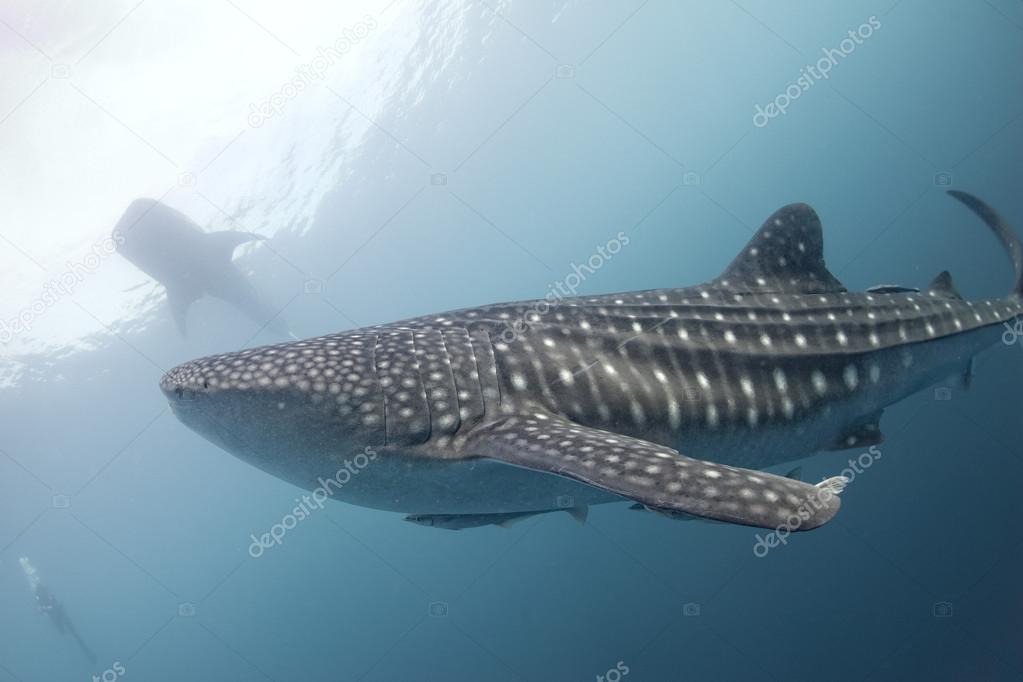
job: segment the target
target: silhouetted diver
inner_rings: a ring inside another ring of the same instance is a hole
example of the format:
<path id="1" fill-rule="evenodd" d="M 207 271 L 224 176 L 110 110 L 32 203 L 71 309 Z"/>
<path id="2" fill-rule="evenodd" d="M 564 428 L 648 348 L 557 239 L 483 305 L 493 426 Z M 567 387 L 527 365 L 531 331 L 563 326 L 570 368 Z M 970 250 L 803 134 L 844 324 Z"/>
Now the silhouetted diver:
<path id="1" fill-rule="evenodd" d="M 91 663 L 96 663 L 97 659 L 95 654 L 85 643 L 71 621 L 64 607 L 41 581 L 36 570 L 26 557 L 22 557 L 19 561 L 27 577 L 37 603 L 39 611 L 48 615 L 60 634 L 70 634 L 76 641 Z"/>

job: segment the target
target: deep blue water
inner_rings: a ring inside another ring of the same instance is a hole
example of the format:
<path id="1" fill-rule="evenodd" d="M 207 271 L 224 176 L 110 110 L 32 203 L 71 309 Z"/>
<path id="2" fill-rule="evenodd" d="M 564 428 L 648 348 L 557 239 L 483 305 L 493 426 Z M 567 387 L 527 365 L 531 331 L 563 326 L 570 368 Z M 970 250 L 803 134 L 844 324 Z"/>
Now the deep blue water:
<path id="1" fill-rule="evenodd" d="M 1019 524 L 1023 453 L 1023 344 L 1000 344 L 979 357 L 970 391 L 951 379 L 885 411 L 883 457 L 848 488 L 837 519 L 757 558 L 752 528 L 672 521 L 603 504 L 580 526 L 564 514 L 543 515 L 514 526 L 449 532 L 404 523 L 400 515 L 333 503 L 289 531 L 285 541 L 253 559 L 249 539 L 279 521 L 302 492 L 232 457 L 177 423 L 156 384 L 163 370 L 198 356 L 283 340 L 215 299 L 193 305 L 187 339 L 175 332 L 159 288 L 114 255 L 76 292 L 45 312 L 47 325 L 1 346 L 0 447 L 0 682 L 39 680 L 434 680 L 1023 680 L 1023 532 Z M 621 230 L 630 243 L 578 286 L 580 294 L 692 285 L 717 276 L 771 211 L 795 200 L 812 204 L 822 217 L 829 268 L 853 291 L 887 281 L 921 287 L 946 268 L 968 298 L 1005 295 L 1012 272 L 998 244 L 975 218 L 943 194 L 948 185 L 979 194 L 1017 226 L 1023 224 L 1023 3 L 1010 0 L 647 2 L 403 2 L 369 8 L 378 26 L 351 51 L 365 78 L 353 78 L 343 62 L 258 128 L 245 118 L 273 89 L 245 91 L 228 119 L 210 116 L 190 130 L 197 186 L 177 182 L 181 168 L 152 169 L 152 148 L 179 157 L 162 126 L 141 126 L 110 101 L 121 86 L 89 71 L 90 62 L 161 64 L 168 102 L 189 98 L 189 83 L 173 79 L 180 54 L 161 44 L 141 53 L 134 37 L 167 12 L 155 1 L 129 16 L 70 79 L 133 130 L 99 165 L 110 167 L 113 180 L 83 157 L 67 156 L 78 190 L 103 192 L 96 219 L 75 227 L 76 205 L 61 206 L 66 221 L 39 226 L 73 256 L 105 236 L 129 201 L 146 192 L 189 214 L 208 229 L 254 229 L 272 238 L 236 259 L 299 338 L 500 300 L 539 298 Z M 29 153 L 17 167 L 2 150 L 19 148 L 11 127 L 60 112 L 45 93 L 61 85 L 51 75 L 40 95 L 15 108 L 31 87 L 5 93 L 0 148 L 4 178 L 31 170 L 19 193 L 52 175 L 56 203 L 65 189 L 59 154 Z M 310 63 L 319 40 L 280 49 L 298 29 L 258 3 L 238 3 L 210 29 L 292 66 Z M 94 664 L 38 610 L 18 559 L 28 557 L 97 656 Z M 762 127 L 753 116 L 864 24 L 871 34 Z M 58 273 L 65 259 L 21 247 L 16 225 L 0 226 L 0 271 L 19 270 L 30 255 Z M 822 453 L 801 462 L 806 481 L 836 474 L 852 453 Z M 14 9 L 0 17 L 31 42 L 47 16 Z M 4 50 L 43 58 L 0 25 Z M 314 23 L 313 10 L 297 3 L 293 23 Z M 51 131 L 43 126 L 28 147 L 42 150 Z M 69 35 L 54 43 L 71 52 L 84 50 Z M 63 325 L 87 330 L 70 341 Z"/>

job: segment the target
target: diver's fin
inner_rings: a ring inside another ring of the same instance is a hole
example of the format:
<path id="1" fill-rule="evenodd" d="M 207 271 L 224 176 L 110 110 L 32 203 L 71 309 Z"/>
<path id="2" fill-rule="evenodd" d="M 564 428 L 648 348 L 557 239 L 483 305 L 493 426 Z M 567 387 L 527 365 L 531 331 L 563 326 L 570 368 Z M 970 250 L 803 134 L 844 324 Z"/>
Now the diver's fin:
<path id="1" fill-rule="evenodd" d="M 684 513 L 726 522 L 772 528 L 794 515 L 801 519 L 800 530 L 808 530 L 826 523 L 837 511 L 841 503 L 831 491 L 768 473 L 726 466 L 686 457 L 665 446 L 580 425 L 547 412 L 505 416 L 477 426 L 468 433 L 463 447 L 466 454 L 565 477 L 633 500 L 660 511 Z"/>
<path id="2" fill-rule="evenodd" d="M 962 300 L 963 298 L 956 288 L 950 273 L 946 270 L 937 275 L 928 287 L 927 292 L 929 295 L 946 298 Z"/>
<path id="3" fill-rule="evenodd" d="M 832 445 L 828 450 L 841 450 L 881 444 L 885 440 L 880 428 L 880 420 L 883 415 L 883 410 L 878 410 L 867 415 L 850 425 Z"/>
<path id="4" fill-rule="evenodd" d="M 918 288 L 899 285 L 885 284 L 881 284 L 870 287 L 866 290 L 868 293 L 877 294 L 917 293 L 921 292 Z"/>
<path id="5" fill-rule="evenodd" d="M 828 270 L 823 259 L 823 235 L 820 221 L 815 211 L 809 205 L 799 203 L 787 205 L 775 212 L 764 224 L 744 249 L 714 282 L 715 286 L 739 292 L 765 293 L 777 292 L 811 294 L 842 292 L 847 290 Z"/>
<path id="6" fill-rule="evenodd" d="M 1015 279 L 1011 295 L 1017 298 L 1023 297 L 1023 248 L 1016 234 L 1008 224 L 994 209 L 978 198 L 968 193 L 957 190 L 948 190 L 947 193 L 964 204 L 978 215 L 994 232 L 1005 248 L 1013 265 Z"/>

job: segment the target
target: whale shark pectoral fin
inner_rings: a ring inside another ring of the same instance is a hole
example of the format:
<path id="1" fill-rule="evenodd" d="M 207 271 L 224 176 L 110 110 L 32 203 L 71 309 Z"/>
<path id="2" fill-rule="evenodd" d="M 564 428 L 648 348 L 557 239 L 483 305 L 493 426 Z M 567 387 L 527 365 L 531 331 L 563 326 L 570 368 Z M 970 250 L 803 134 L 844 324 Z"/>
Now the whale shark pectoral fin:
<path id="1" fill-rule="evenodd" d="M 187 336 L 187 312 L 189 307 L 198 297 L 185 293 L 174 287 L 168 286 L 165 287 L 168 301 L 172 316 L 176 326 L 182 337 Z"/>
<path id="2" fill-rule="evenodd" d="M 716 280 L 713 285 L 739 292 L 766 293 L 792 293 L 813 294 L 845 292 L 847 288 L 827 269 L 823 256 L 823 233 L 821 223 L 815 211 L 809 205 L 798 203 L 785 206 L 770 216 L 748 244 Z"/>
<path id="3" fill-rule="evenodd" d="M 229 264 L 232 260 L 235 249 L 242 244 L 254 241 L 265 241 L 267 237 L 249 232 L 229 230 L 209 233 L 204 235 L 211 259 L 216 260 Z"/>
<path id="4" fill-rule="evenodd" d="M 732 467 L 686 457 L 665 446 L 577 424 L 553 415 L 540 413 L 504 417 L 476 427 L 466 438 L 466 452 L 521 467 L 562 476 L 614 493 L 665 513 L 677 512 L 732 523 L 773 529 L 793 516 L 801 520 L 799 529 L 808 530 L 824 524 L 837 512 L 840 503 L 833 490 L 763 472 Z"/>

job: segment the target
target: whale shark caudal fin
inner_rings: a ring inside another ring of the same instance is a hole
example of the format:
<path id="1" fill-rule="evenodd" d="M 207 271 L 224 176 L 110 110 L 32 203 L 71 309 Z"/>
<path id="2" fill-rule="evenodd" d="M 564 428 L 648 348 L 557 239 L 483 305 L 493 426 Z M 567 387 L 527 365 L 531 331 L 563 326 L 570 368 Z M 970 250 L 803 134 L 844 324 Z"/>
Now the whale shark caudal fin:
<path id="1" fill-rule="evenodd" d="M 820 526 L 832 518 L 840 506 L 835 490 L 837 482 L 824 488 L 769 473 L 726 466 L 686 457 L 665 446 L 577 424 L 552 414 L 536 413 L 503 417 L 476 427 L 467 435 L 466 451 L 478 457 L 561 476 L 620 495 L 661 513 L 693 515 L 726 522 L 774 529 L 793 517 L 799 519 L 799 530 L 807 530 Z"/>
<path id="2" fill-rule="evenodd" d="M 746 291 L 754 293 L 792 293 L 813 294 L 843 292 L 847 290 L 828 270 L 823 259 L 823 233 L 821 223 L 815 211 L 809 205 L 798 203 L 785 206 L 771 215 L 743 250 L 714 282 L 714 286 L 736 291 Z"/>
<path id="3" fill-rule="evenodd" d="M 980 217 L 997 236 L 1007 251 L 1014 268 L 1015 281 L 1011 295 L 1016 298 L 1023 298 L 1023 246 L 1015 233 L 1005 220 L 992 208 L 980 199 L 968 193 L 956 190 L 948 190 L 947 193 L 964 204 Z"/>

